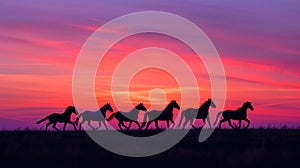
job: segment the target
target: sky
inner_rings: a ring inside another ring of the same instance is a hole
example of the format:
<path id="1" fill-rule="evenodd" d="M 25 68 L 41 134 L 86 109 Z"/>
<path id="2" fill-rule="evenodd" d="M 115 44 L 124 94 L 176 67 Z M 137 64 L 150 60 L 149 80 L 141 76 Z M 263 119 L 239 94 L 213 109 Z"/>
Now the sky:
<path id="1" fill-rule="evenodd" d="M 246 101 L 251 101 L 256 110 L 248 112 L 248 117 L 252 122 L 250 127 L 259 128 L 280 128 L 284 126 L 295 128 L 299 128 L 300 124 L 300 67 L 300 35 L 299 8 L 300 2 L 296 0 L 275 0 L 263 1 L 257 0 L 247 1 L 229 0 L 221 1 L 213 0 L 163 1 L 159 0 L 149 1 L 130 0 L 126 1 L 117 0 L 85 1 L 74 0 L 54 1 L 22 0 L 20 1 L 0 1 L 0 129 L 6 130 L 25 129 L 43 129 L 44 125 L 35 125 L 36 121 L 51 113 L 62 113 L 67 106 L 73 105 L 72 88 L 72 76 L 77 57 L 82 47 L 96 29 L 113 19 L 132 12 L 151 11 L 160 11 L 173 13 L 189 20 L 202 29 L 217 49 L 223 64 L 226 76 L 227 88 L 225 109 L 237 109 Z M 200 104 L 211 96 L 210 82 L 204 64 L 188 46 L 179 40 L 169 36 L 153 33 L 144 33 L 128 37 L 118 42 L 106 54 L 98 68 L 97 74 L 95 78 L 95 87 L 97 99 L 99 106 L 107 102 L 111 103 L 115 111 L 124 111 L 143 101 L 148 109 L 163 108 L 169 100 L 175 99 L 181 102 L 180 90 L 175 78 L 167 72 L 157 68 L 149 68 L 139 72 L 132 78 L 129 89 L 131 102 L 124 102 L 118 109 L 112 100 L 111 91 L 112 75 L 122 60 L 128 55 L 133 52 L 146 47 L 158 47 L 167 49 L 180 56 L 192 70 L 198 84 L 199 93 L 192 89 L 191 94 L 200 94 Z M 126 25 L 118 27 L 119 32 L 126 32 Z M 165 60 L 166 64 L 172 66 L 172 62 Z M 139 62 L 131 62 L 134 67 Z M 175 111 L 176 115 L 181 112 Z"/>

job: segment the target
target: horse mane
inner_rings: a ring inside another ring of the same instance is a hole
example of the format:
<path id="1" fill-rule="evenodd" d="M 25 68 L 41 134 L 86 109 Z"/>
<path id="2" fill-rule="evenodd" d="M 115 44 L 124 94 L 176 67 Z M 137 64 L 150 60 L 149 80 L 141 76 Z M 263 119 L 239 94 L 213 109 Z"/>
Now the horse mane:
<path id="1" fill-rule="evenodd" d="M 249 102 L 244 102 L 242 106 L 237 109 L 237 111 L 241 110 L 241 109 L 245 108 L 246 104 L 247 103 Z"/>
<path id="2" fill-rule="evenodd" d="M 242 106 L 239 108 L 245 108 L 246 104 L 250 102 L 244 102 Z"/>
<path id="3" fill-rule="evenodd" d="M 168 109 L 169 108 L 170 108 L 172 102 L 174 102 L 174 100 L 173 100 L 169 102 L 167 106 L 166 106 L 164 110 Z"/>
<path id="4" fill-rule="evenodd" d="M 100 109 L 100 111 L 105 118 L 106 116 L 106 110 L 103 109 L 109 104 L 107 104 L 103 105 Z"/>
<path id="5" fill-rule="evenodd" d="M 201 105 L 199 109 L 202 109 L 208 105 L 209 107 L 210 103 L 209 101 L 211 100 L 209 99 L 207 100 Z"/>
<path id="6" fill-rule="evenodd" d="M 71 108 L 75 108 L 74 109 L 76 108 L 73 106 L 69 106 L 65 109 L 64 113 L 68 112 Z"/>
<path id="7" fill-rule="evenodd" d="M 100 108 L 100 111 L 103 112 L 103 110 L 107 104 L 106 104 L 104 105 Z"/>

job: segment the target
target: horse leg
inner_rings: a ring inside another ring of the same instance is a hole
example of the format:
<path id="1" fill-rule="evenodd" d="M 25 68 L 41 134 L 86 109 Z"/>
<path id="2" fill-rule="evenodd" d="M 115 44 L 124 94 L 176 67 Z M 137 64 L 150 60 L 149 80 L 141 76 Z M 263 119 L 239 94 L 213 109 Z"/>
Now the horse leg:
<path id="1" fill-rule="evenodd" d="M 193 119 L 190 120 L 190 125 L 193 129 L 197 129 L 193 124 Z"/>
<path id="2" fill-rule="evenodd" d="M 221 129 L 221 127 L 222 123 L 228 121 L 224 119 L 223 119 L 221 121 L 220 119 L 219 129 Z"/>
<path id="3" fill-rule="evenodd" d="M 250 122 L 247 118 L 243 119 L 248 123 L 246 127 L 245 126 L 246 130 L 249 126 L 250 124 Z"/>
<path id="4" fill-rule="evenodd" d="M 108 128 L 104 120 L 103 122 L 104 127 L 105 125 L 106 130 L 108 130 Z"/>
<path id="5" fill-rule="evenodd" d="M 132 121 L 136 123 L 139 129 L 140 131 L 141 129 L 141 127 L 138 121 Z"/>
<path id="6" fill-rule="evenodd" d="M 65 131 L 65 128 L 67 124 L 67 122 L 64 123 L 63 131 Z"/>
<path id="7" fill-rule="evenodd" d="M 175 125 L 175 123 L 173 119 L 171 118 L 170 120 L 172 123 L 173 124 L 171 128 L 173 129 Z"/>
<path id="8" fill-rule="evenodd" d="M 88 124 L 94 131 L 95 129 L 91 124 L 89 119 L 88 122 Z"/>
<path id="9" fill-rule="evenodd" d="M 82 123 L 83 125 L 86 121 L 87 120 L 83 120 L 80 122 L 79 129 L 80 131 L 82 127 Z"/>
<path id="10" fill-rule="evenodd" d="M 169 127 L 169 120 L 166 120 L 167 126 L 168 129 Z"/>
<path id="11" fill-rule="evenodd" d="M 189 120 L 188 121 L 186 117 L 184 124 L 183 122 L 183 129 L 184 129 L 186 125 Z"/>
<path id="12" fill-rule="evenodd" d="M 72 125 L 74 129 L 74 131 L 77 131 L 76 128 L 75 124 L 73 122 L 69 121 L 68 123 Z"/>
<path id="13" fill-rule="evenodd" d="M 101 121 L 97 121 L 99 122 L 98 128 L 97 126 L 95 129 L 99 129 L 101 126 Z"/>
<path id="14" fill-rule="evenodd" d="M 228 121 L 229 126 L 233 129 L 235 129 L 235 127 L 233 127 L 233 126 L 230 119 Z"/>
<path id="15" fill-rule="evenodd" d="M 121 131 L 123 130 L 121 126 L 121 122 L 119 121 L 118 125 Z"/>
<path id="16" fill-rule="evenodd" d="M 206 119 L 207 119 L 207 122 L 210 128 L 212 128 L 211 125 L 209 117 L 209 114 Z M 205 121 L 205 120 L 204 119 L 204 121 Z"/>
<path id="17" fill-rule="evenodd" d="M 158 120 L 153 121 L 155 122 L 155 125 L 157 129 L 161 130 L 161 129 L 158 124 Z"/>
<path id="18" fill-rule="evenodd" d="M 150 122 L 149 120 L 146 126 L 146 130 L 148 130 L 148 128 L 153 121 L 152 119 Z"/>
<path id="19" fill-rule="evenodd" d="M 128 126 L 127 129 L 128 131 L 129 129 L 130 128 L 133 121 L 130 121 Z"/>
<path id="20" fill-rule="evenodd" d="M 45 131 L 49 130 L 48 129 L 48 125 L 49 126 L 53 123 L 48 122 L 46 125 L 46 130 Z"/>
<path id="21" fill-rule="evenodd" d="M 126 128 L 128 128 L 124 123 L 124 121 L 121 121 L 121 125 Z"/>
<path id="22" fill-rule="evenodd" d="M 237 128 L 235 129 L 240 129 L 241 127 L 241 121 L 243 120 L 239 120 L 239 124 Z"/>
<path id="23" fill-rule="evenodd" d="M 52 126 L 56 131 L 59 131 L 57 127 L 56 129 L 56 123 L 57 125 L 56 121 Z"/>
<path id="24" fill-rule="evenodd" d="M 205 118 L 202 119 L 203 123 L 203 124 L 200 128 L 202 127 L 203 128 L 206 124 Z"/>

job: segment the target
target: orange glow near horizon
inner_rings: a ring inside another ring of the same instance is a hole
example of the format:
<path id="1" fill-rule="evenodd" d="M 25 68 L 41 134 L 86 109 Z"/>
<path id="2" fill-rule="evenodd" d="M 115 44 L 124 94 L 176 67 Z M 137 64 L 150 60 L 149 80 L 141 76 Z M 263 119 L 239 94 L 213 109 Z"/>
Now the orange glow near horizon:
<path id="1" fill-rule="evenodd" d="M 117 66 L 126 56 L 135 51 L 144 48 L 153 46 L 167 49 L 175 53 L 187 63 L 191 69 L 198 83 L 198 87 L 201 93 L 191 93 L 194 94 L 198 94 L 203 98 L 210 98 L 210 82 L 205 68 L 203 64 L 196 54 L 188 47 L 183 43 L 175 39 L 168 36 L 154 33 L 147 33 L 128 37 L 119 42 L 110 49 L 105 56 L 98 67 L 98 71 L 95 83 L 96 85 L 96 93 L 99 106 L 100 105 L 106 102 L 112 102 L 112 99 L 110 91 L 112 76 Z M 176 77 L 175 77 L 161 69 L 155 68 L 147 68 L 137 73 L 132 80 L 129 88 L 130 96 L 132 102 L 128 104 L 131 106 L 140 102 L 145 102 L 146 106 L 150 107 L 151 102 L 149 102 L 151 90 L 159 88 L 166 93 L 167 102 L 162 102 L 159 107 L 164 107 L 171 100 L 176 100 L 180 102 L 181 99 L 180 94 L 180 90 L 185 88 L 180 88 L 176 82 Z M 165 64 L 169 64 L 172 65 L 172 63 L 165 59 Z M 135 62 L 130 66 L 135 66 Z M 126 106 L 126 101 L 123 105 Z"/>

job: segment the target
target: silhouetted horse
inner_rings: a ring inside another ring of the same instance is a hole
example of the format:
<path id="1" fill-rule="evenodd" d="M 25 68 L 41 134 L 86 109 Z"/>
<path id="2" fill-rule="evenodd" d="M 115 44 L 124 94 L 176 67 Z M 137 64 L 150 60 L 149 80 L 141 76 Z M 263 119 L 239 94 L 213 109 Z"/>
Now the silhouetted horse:
<path id="1" fill-rule="evenodd" d="M 100 128 L 101 124 L 102 121 L 105 127 L 107 131 L 107 129 L 108 129 L 105 122 L 106 116 L 106 114 L 107 110 L 111 112 L 113 112 L 113 110 L 110 104 L 108 103 L 104 105 L 98 110 L 96 111 L 84 111 L 83 113 L 79 114 L 76 120 L 76 126 L 81 116 L 82 118 L 82 120 L 80 124 L 79 130 L 81 130 L 81 125 L 87 121 L 89 126 L 94 130 Z M 96 128 L 93 127 L 90 123 L 91 119 L 93 121 L 97 121 L 99 122 L 99 126 Z"/>
<path id="2" fill-rule="evenodd" d="M 146 125 L 146 121 L 147 123 L 146 131 L 150 125 L 153 121 L 155 122 L 155 126 L 159 129 L 160 129 L 158 125 L 158 121 L 166 121 L 168 129 L 169 127 L 169 121 L 171 121 L 174 125 L 173 114 L 173 108 L 180 110 L 180 107 L 175 100 L 172 100 L 163 111 L 153 110 L 145 114 L 144 119 L 142 124 L 142 128 Z M 147 117 L 149 118 L 148 121 L 148 123 L 147 121 Z"/>
<path id="3" fill-rule="evenodd" d="M 205 119 L 207 119 L 207 121 L 211 129 L 211 124 L 209 118 L 209 114 L 208 116 L 209 111 L 208 111 L 210 106 L 214 108 L 216 108 L 216 106 L 212 100 L 213 99 L 209 99 L 203 103 L 200 107 L 199 109 L 189 108 L 183 111 L 182 110 L 181 116 L 180 123 L 179 121 L 178 128 L 179 128 L 184 117 L 185 119 L 183 126 L 184 129 L 189 120 L 191 126 L 195 129 L 197 128 L 193 125 L 193 120 L 196 119 L 202 119 L 204 124 L 203 127 L 206 124 Z M 196 115 L 195 115 L 197 111 L 198 111 L 197 117 Z"/>
<path id="4" fill-rule="evenodd" d="M 121 125 L 129 130 L 130 127 L 133 121 L 134 122 L 138 125 L 139 129 L 141 129 L 139 122 L 137 121 L 138 117 L 138 114 L 140 110 L 144 111 L 148 110 L 144 107 L 143 103 L 140 103 L 133 109 L 129 112 L 121 112 L 119 111 L 111 115 L 107 120 L 108 121 L 115 117 L 118 121 L 118 125 L 121 130 L 123 130 L 121 126 Z M 126 122 L 130 122 L 127 128 L 126 125 L 125 127 L 124 121 Z M 126 117 L 127 116 L 129 117 Z"/>
<path id="5" fill-rule="evenodd" d="M 253 111 L 254 109 L 251 103 L 252 102 L 245 102 L 241 107 L 236 110 L 227 110 L 223 112 L 219 112 L 217 115 L 216 120 L 214 123 L 215 126 L 217 122 L 220 115 L 222 114 L 223 119 L 219 121 L 221 122 L 220 123 L 219 128 L 221 128 L 221 124 L 224 122 L 228 121 L 229 126 L 234 129 L 239 129 L 241 126 L 241 121 L 243 120 L 247 122 L 248 123 L 246 127 L 244 128 L 248 128 L 250 124 L 250 122 L 247 118 L 247 110 L 248 108 L 252 110 Z M 231 120 L 238 120 L 239 122 L 239 126 L 235 128 L 235 127 L 232 126 Z"/>
<path id="6" fill-rule="evenodd" d="M 64 123 L 64 125 L 63 129 L 64 131 L 67 123 L 71 124 L 74 128 L 75 132 L 76 130 L 76 128 L 74 123 L 70 121 L 71 114 L 73 113 L 77 115 L 77 112 L 74 106 L 68 106 L 63 114 L 53 113 L 42 119 L 40 121 L 36 122 L 36 124 L 40 124 L 42 122 L 46 120 L 50 120 L 49 121 L 46 125 L 46 132 L 49 125 L 53 124 L 52 126 L 56 131 L 60 131 L 56 128 L 56 124 L 59 123 Z"/>

